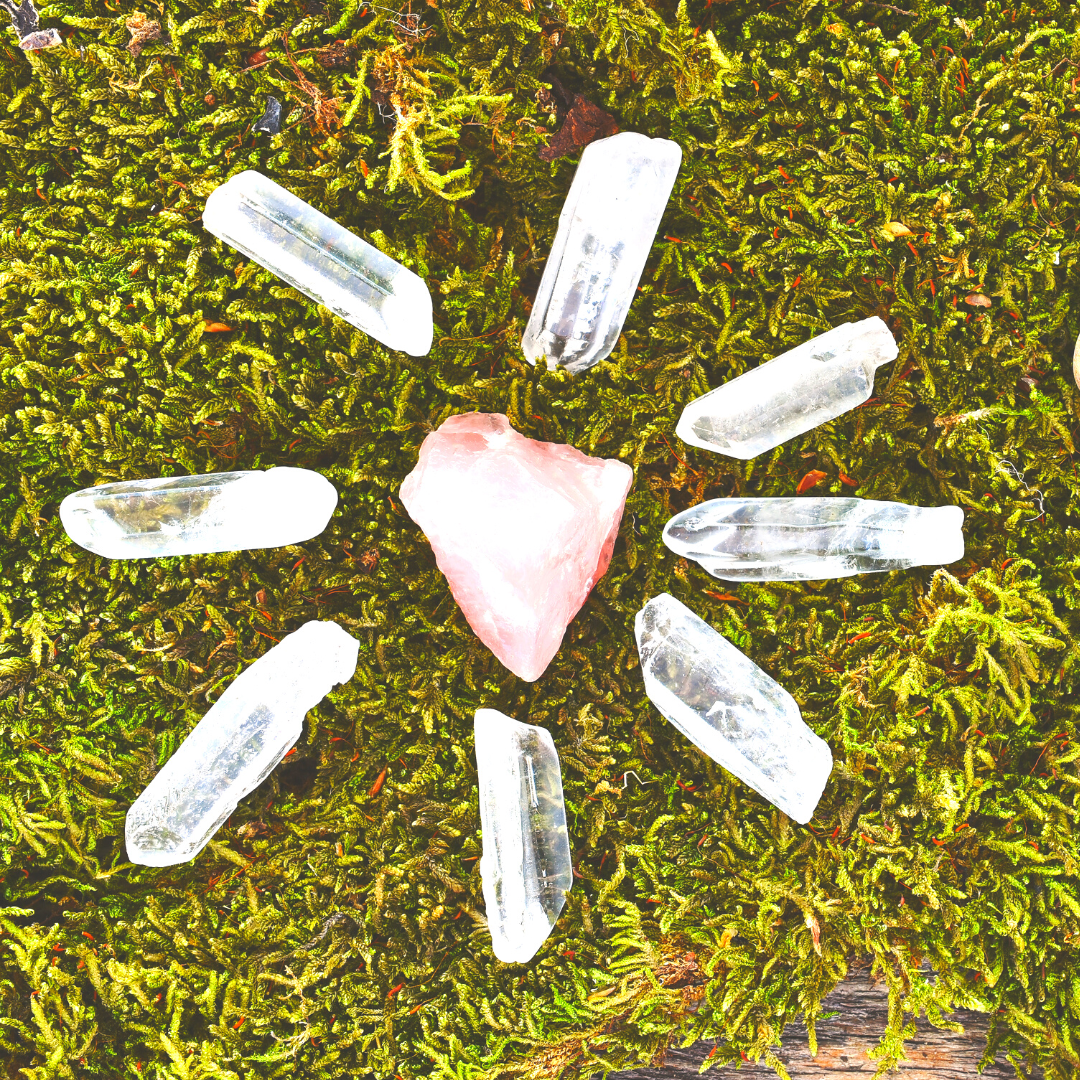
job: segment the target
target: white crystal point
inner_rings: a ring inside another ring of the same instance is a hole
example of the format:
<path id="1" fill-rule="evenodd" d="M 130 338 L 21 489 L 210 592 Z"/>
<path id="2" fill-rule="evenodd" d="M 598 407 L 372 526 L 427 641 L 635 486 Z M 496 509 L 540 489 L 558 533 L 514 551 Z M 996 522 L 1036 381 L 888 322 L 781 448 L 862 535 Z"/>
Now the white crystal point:
<path id="1" fill-rule="evenodd" d="M 480 869 L 487 916 L 495 957 L 506 963 L 524 963 L 532 958 L 551 932 L 573 884 L 573 871 L 567 830 L 559 760 L 550 733 L 543 728 L 520 723 L 493 709 L 477 710 L 474 723 L 483 846 Z"/>
<path id="2" fill-rule="evenodd" d="M 886 324 L 876 316 L 858 322 L 842 324 L 764 363 L 690 402 L 684 409 L 675 433 L 686 443 L 737 458 L 750 459 L 839 416 L 871 398 L 876 368 L 897 358 L 898 348 Z"/>
<path id="3" fill-rule="evenodd" d="M 893 502 L 849 498 L 803 497 L 799 498 L 730 498 L 707 501 L 673 516 L 664 527 L 663 541 L 674 553 L 697 562 L 716 578 L 737 581 L 805 580 L 844 577 L 861 573 L 897 570 L 919 565 L 944 565 L 961 559 L 964 553 L 963 510 L 957 506 L 922 507 Z"/>
<path id="4" fill-rule="evenodd" d="M 608 356 L 616 344 L 681 163 L 682 149 L 671 140 L 649 138 L 636 132 L 624 132 L 589 144 L 584 150 L 560 216 L 557 232 L 521 344 L 530 363 L 546 357 L 549 368 L 561 366 L 572 372 L 582 372 Z"/>
<path id="5" fill-rule="evenodd" d="M 250 170 L 238 174 L 211 192 L 202 215 L 205 228 L 335 314 L 392 349 L 420 357 L 430 350 L 433 336 L 432 303 L 428 288 L 420 277 L 260 173 Z"/>
<path id="6" fill-rule="evenodd" d="M 70 538 L 91 552 L 113 559 L 147 558 L 284 546 L 309 540 L 324 530 L 336 506 L 338 492 L 324 476 L 311 470 L 279 466 L 265 471 L 246 471 L 117 482 L 80 490 L 67 496 L 60 505 L 61 522 Z"/>
<path id="7" fill-rule="evenodd" d="M 635 632 L 647 695 L 660 713 L 698 748 L 800 824 L 809 822 L 833 767 L 830 747 L 805 725 L 797 704 L 787 691 L 709 625 L 666 592 L 651 599 L 636 615 Z"/>
<path id="8" fill-rule="evenodd" d="M 197 855 L 236 808 L 238 802 L 262 782 L 300 737 L 305 715 L 337 684 L 349 681 L 356 668 L 359 643 L 335 622 L 310 621 L 282 640 L 237 677 L 169 759 L 128 811 L 124 833 L 130 861 L 151 866 L 167 866 L 189 861 Z"/>

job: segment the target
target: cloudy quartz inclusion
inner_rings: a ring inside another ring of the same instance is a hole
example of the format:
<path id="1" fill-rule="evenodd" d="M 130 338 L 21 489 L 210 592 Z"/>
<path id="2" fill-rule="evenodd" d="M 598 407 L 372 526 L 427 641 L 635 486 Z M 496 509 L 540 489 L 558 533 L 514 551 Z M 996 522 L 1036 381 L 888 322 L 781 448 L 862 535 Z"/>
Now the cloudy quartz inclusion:
<path id="1" fill-rule="evenodd" d="M 478 771 L 483 849 L 480 868 L 488 923 L 495 957 L 507 963 L 524 963 L 532 958 L 551 932 L 574 882 L 564 805 L 559 760 L 550 733 L 543 728 L 520 723 L 493 709 L 480 709 L 475 716 L 475 741 Z"/>
<path id="2" fill-rule="evenodd" d="M 664 527 L 663 542 L 677 554 L 696 561 L 713 576 L 732 581 L 809 580 L 851 576 L 860 573 L 902 569 L 918 565 L 944 565 L 961 559 L 964 553 L 963 510 L 956 506 L 922 507 L 894 502 L 838 497 L 795 497 L 791 498 L 731 498 L 706 501 L 673 516 Z"/>
<path id="3" fill-rule="evenodd" d="M 635 629 L 646 693 L 661 714 L 698 748 L 800 824 L 810 821 L 833 766 L 830 747 L 804 724 L 797 704 L 786 690 L 710 626 L 668 593 L 652 598 L 636 616 Z"/>

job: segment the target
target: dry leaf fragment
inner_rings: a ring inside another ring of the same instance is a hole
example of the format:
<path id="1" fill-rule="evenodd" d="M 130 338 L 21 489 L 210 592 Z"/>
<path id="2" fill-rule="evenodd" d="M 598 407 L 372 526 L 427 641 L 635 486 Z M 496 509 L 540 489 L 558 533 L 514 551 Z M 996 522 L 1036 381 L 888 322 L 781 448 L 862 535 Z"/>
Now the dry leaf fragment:
<path id="1" fill-rule="evenodd" d="M 321 131 L 326 132 L 340 125 L 340 120 L 337 110 L 341 103 L 337 98 L 327 97 L 318 86 L 309 80 L 296 62 L 289 45 L 288 32 L 284 32 L 283 40 L 287 58 L 296 80 L 296 86 L 311 99 L 311 104 L 305 106 L 305 112 Z"/>
<path id="2" fill-rule="evenodd" d="M 540 149 L 538 156 L 542 161 L 550 162 L 583 148 L 593 141 L 616 134 L 619 129 L 615 118 L 580 94 L 567 92 L 557 77 L 549 74 L 545 79 L 553 86 L 550 93 L 541 92 L 540 103 L 553 105 L 557 116 L 563 121 L 561 127 L 552 137 L 547 147 Z"/>
<path id="3" fill-rule="evenodd" d="M 976 292 L 968 295 L 965 299 L 965 303 L 974 307 L 983 307 L 987 308 L 992 307 L 992 300 L 984 294 Z"/>
<path id="4" fill-rule="evenodd" d="M 888 239 L 893 239 L 908 235 L 912 235 L 912 231 L 903 223 L 898 221 L 889 221 L 882 226 L 880 231 Z"/>
<path id="5" fill-rule="evenodd" d="M 339 40 L 315 51 L 315 57 L 318 63 L 325 69 L 338 69 L 347 68 L 355 61 L 357 54 L 357 49 L 346 41 Z"/>
<path id="6" fill-rule="evenodd" d="M 372 797 L 378 794 L 384 783 L 388 772 L 388 766 L 384 766 L 381 772 L 376 779 L 368 793 L 368 797 Z"/>
<path id="7" fill-rule="evenodd" d="M 819 470 L 810 470 L 800 481 L 796 490 L 796 494 L 801 494 L 816 485 L 827 476 L 826 472 Z"/>
<path id="8" fill-rule="evenodd" d="M 151 19 L 144 13 L 136 11 L 124 22 L 126 27 L 132 36 L 127 48 L 132 57 L 138 57 L 146 45 L 153 41 L 161 39 L 162 35 L 161 27 L 159 22 Z"/>
<path id="9" fill-rule="evenodd" d="M 210 333 L 231 331 L 233 328 L 223 323 L 209 320 L 204 320 L 204 332 Z"/>

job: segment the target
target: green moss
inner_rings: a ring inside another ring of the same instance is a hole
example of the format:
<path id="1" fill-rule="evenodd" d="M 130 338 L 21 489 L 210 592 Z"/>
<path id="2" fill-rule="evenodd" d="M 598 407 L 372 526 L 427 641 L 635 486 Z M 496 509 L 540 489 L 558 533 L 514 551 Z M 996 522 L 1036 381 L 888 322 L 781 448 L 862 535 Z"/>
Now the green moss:
<path id="1" fill-rule="evenodd" d="M 2 634 L 0 1044 L 9 1073 L 29 1077 L 401 1077 L 582 1073 L 646 1060 L 675 1040 L 720 1036 L 713 1062 L 770 1056 L 786 1021 L 814 1016 L 854 953 L 869 952 L 894 994 L 879 1062 L 894 1063 L 918 1010 L 936 1020 L 956 1005 L 992 1012 L 991 1048 L 1065 1078 L 1080 1064 L 1077 643 L 1080 614 L 1076 392 L 1067 371 L 1077 315 L 1076 10 L 977 2 L 751 4 L 573 1 L 562 14 L 535 0 L 413 0 L 416 22 L 355 0 L 327 10 L 275 0 L 167 3 L 167 37 L 131 59 L 122 12 L 99 0 L 57 0 L 42 17 L 72 35 L 64 48 L 24 56 L 8 37 L 0 77 L 0 459 Z M 529 686 L 510 676 L 472 636 L 396 493 L 425 433 L 453 411 L 504 410 L 521 432 L 630 462 L 637 474 L 614 559 L 544 678 Z M 548 66 L 630 128 L 677 139 L 686 158 L 640 290 L 614 357 L 581 378 L 533 371 L 517 345 L 575 162 L 537 159 L 555 124 L 535 95 Z M 124 810 L 229 680 L 280 636 L 312 617 L 337 619 L 363 642 L 357 678 L 310 714 L 302 743 L 192 864 L 156 872 L 124 861 Z M 657 591 L 671 590 L 780 679 L 836 754 L 836 768 L 810 828 L 797 827 L 690 747 L 647 704 L 636 665 L 632 615 Z M 955 566 L 805 585 L 727 586 L 665 552 L 659 534 L 667 515 L 709 495 L 790 493 L 812 468 L 827 474 L 815 491 L 965 507 L 968 556 Z M 67 541 L 55 512 L 64 494 L 97 481 L 277 464 L 320 468 L 341 490 L 340 510 L 323 536 L 298 548 L 129 564 L 100 561 Z M 436 347 L 424 360 L 387 352 L 201 231 L 202 201 L 229 173 L 255 166 L 425 275 L 436 299 Z M 578 882 L 554 934 L 530 966 L 495 963 L 483 919 L 471 718 L 481 704 L 548 726 L 561 752 Z M 748 464 L 685 449 L 672 432 L 687 399 L 832 324 L 876 313 L 890 322 L 902 349 L 865 407 Z M 250 135 L 268 92 L 287 101 L 281 136 Z M 324 71 L 312 50 L 338 38 L 357 49 L 350 67 Z M 911 236 L 886 239 L 887 221 L 906 223 Z"/>

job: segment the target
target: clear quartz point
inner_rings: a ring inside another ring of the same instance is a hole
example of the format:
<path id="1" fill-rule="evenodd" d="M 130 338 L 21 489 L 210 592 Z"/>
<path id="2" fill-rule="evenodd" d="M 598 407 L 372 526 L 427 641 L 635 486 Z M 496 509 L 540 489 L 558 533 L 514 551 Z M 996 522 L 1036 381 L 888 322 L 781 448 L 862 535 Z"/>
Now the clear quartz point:
<path id="1" fill-rule="evenodd" d="M 523 963 L 530 960 L 549 936 L 574 882 L 558 756 L 550 732 L 537 726 L 520 723 L 495 710 L 481 709 L 475 713 L 475 743 L 478 771 L 483 849 L 480 865 L 483 892 L 494 953 L 504 963 Z"/>
<path id="2" fill-rule="evenodd" d="M 244 471 L 110 483 L 74 492 L 61 501 L 60 519 L 70 538 L 91 552 L 113 559 L 150 558 L 283 546 L 300 543 L 323 532 L 337 504 L 337 490 L 324 476 L 311 470 L 279 466 L 265 471 Z"/>
<path id="3" fill-rule="evenodd" d="M 355 670 L 360 643 L 334 622 L 310 621 L 282 640 L 236 678 L 178 748 L 127 812 L 125 831 L 127 851 L 130 861 L 151 866 L 169 866 L 194 859 L 241 800 L 261 783 L 301 736 L 304 717 L 337 684 L 348 682 Z"/>
<path id="4" fill-rule="evenodd" d="M 420 277 L 260 173 L 250 170 L 237 174 L 212 192 L 203 211 L 203 225 L 211 232 L 335 314 L 392 349 L 421 357 L 430 350 L 433 335 L 432 302 L 427 286 Z"/>
<path id="5" fill-rule="evenodd" d="M 842 324 L 778 356 L 691 401 L 684 409 L 675 432 L 685 443 L 741 459 L 750 459 L 829 421 L 870 399 L 876 368 L 895 359 L 899 350 L 885 322 L 875 316 L 858 322 Z"/>
<path id="6" fill-rule="evenodd" d="M 635 630 L 646 693 L 659 712 L 698 748 L 800 824 L 809 822 L 833 767 L 830 747 L 804 724 L 797 704 L 788 692 L 733 645 L 679 601 L 665 593 L 652 598 L 636 615 Z"/>
<path id="7" fill-rule="evenodd" d="M 961 559 L 964 553 L 963 510 L 956 506 L 926 507 L 857 498 L 802 497 L 798 498 L 730 498 L 707 501 L 673 516 L 664 527 L 663 541 L 674 553 L 697 562 L 714 577 L 735 581 L 807 580 L 852 576 L 861 573 L 896 570 L 921 565 L 944 565 Z"/>
<path id="8" fill-rule="evenodd" d="M 632 132 L 624 132 L 586 145 L 560 215 L 558 229 L 521 344 L 525 355 L 534 364 L 545 357 L 551 369 L 560 366 L 572 372 L 583 372 L 608 356 L 616 344 L 680 166 L 682 153 L 677 143 Z"/>

